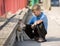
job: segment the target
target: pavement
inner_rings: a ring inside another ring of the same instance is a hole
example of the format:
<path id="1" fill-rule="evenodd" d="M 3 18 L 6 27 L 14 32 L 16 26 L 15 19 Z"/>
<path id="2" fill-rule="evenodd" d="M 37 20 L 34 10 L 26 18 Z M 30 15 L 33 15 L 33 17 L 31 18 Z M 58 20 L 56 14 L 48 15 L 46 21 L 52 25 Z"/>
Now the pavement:
<path id="1" fill-rule="evenodd" d="M 45 11 L 46 14 L 48 18 L 48 28 L 47 33 L 48 31 L 47 37 L 46 35 L 47 42 L 39 43 L 33 40 L 27 39 L 25 41 L 21 42 L 22 41 L 18 42 L 16 41 L 14 46 L 60 46 L 60 7 L 52 7 L 52 10 L 50 11 Z"/>
<path id="2" fill-rule="evenodd" d="M 52 10 L 47 12 L 46 13 L 46 14 L 48 18 L 48 33 L 46 37 L 47 41 L 48 42 L 41 43 L 41 46 L 60 46 L 60 10 L 59 12 L 60 8 L 60 7 L 52 7 Z"/>

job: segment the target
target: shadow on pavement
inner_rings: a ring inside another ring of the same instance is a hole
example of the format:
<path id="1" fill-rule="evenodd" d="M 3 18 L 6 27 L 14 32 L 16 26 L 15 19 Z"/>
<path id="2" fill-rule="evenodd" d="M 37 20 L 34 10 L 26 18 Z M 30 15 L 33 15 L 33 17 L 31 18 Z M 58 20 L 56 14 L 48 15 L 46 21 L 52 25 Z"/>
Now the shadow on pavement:
<path id="1" fill-rule="evenodd" d="M 23 42 L 21 41 L 17 42 L 19 41 L 16 42 L 14 46 L 41 46 L 41 44 L 33 40 L 24 40 Z"/>
<path id="2" fill-rule="evenodd" d="M 53 37 L 49 37 L 48 39 L 47 37 L 47 42 L 53 42 L 60 41 L 60 38 Z"/>

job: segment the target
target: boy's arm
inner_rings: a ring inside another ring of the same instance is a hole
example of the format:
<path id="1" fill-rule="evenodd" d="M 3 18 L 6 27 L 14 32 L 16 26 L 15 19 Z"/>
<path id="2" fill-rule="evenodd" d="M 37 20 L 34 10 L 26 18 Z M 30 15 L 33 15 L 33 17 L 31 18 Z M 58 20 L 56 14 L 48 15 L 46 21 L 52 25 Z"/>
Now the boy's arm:
<path id="1" fill-rule="evenodd" d="M 41 24 L 39 23 L 43 22 L 43 20 L 39 20 L 35 22 L 34 25 Z"/>
<path id="2" fill-rule="evenodd" d="M 28 24 L 33 24 L 33 19 L 34 21 L 33 17 L 29 20 Z"/>

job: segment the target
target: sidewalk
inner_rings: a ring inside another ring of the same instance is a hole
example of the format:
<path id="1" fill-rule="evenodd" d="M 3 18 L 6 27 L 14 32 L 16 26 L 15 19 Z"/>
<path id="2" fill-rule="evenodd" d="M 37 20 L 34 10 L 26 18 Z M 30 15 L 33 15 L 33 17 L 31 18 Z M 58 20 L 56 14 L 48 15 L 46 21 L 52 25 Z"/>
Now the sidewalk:
<path id="1" fill-rule="evenodd" d="M 43 43 L 41 43 L 41 46 L 60 46 L 60 17 L 59 19 L 60 15 L 59 13 L 60 11 L 59 12 L 60 8 L 54 7 L 56 8 L 52 8 L 52 10 L 48 12 L 47 11 L 48 23 L 48 33 L 46 37 L 47 38 L 47 42 Z"/>
<path id="2" fill-rule="evenodd" d="M 50 19 L 54 20 L 56 23 L 60 25 L 60 7 L 52 7 L 52 10 L 47 12 L 47 16 L 48 15 Z"/>

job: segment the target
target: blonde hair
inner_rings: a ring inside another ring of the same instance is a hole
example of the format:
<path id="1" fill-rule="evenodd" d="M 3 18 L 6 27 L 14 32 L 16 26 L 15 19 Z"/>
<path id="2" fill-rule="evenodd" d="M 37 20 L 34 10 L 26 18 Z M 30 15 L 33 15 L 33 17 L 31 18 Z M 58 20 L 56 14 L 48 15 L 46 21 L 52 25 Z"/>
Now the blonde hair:
<path id="1" fill-rule="evenodd" d="M 37 10 L 41 10 L 41 9 L 40 5 L 36 4 L 32 7 L 32 11 Z"/>

